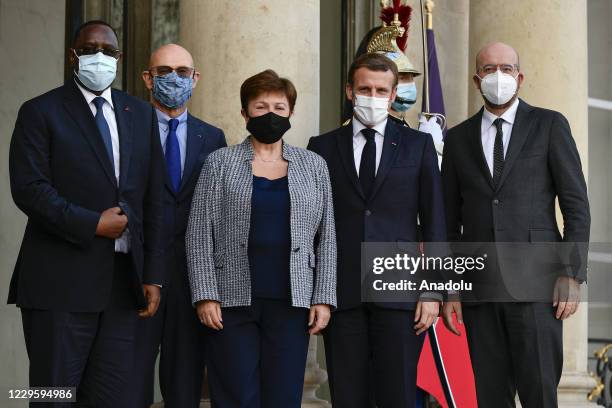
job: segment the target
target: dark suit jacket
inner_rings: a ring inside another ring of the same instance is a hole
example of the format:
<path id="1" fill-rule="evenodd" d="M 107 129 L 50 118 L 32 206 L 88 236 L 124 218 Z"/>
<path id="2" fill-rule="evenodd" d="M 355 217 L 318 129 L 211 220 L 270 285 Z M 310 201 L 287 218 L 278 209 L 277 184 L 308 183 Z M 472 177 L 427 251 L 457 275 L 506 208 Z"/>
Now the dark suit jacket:
<path id="1" fill-rule="evenodd" d="M 426 242 L 446 241 L 442 190 L 436 152 L 430 135 L 397 124 L 389 119 L 386 126 L 381 159 L 370 198 L 365 197 L 358 178 L 353 153 L 353 133 L 352 122 L 328 133 L 310 139 L 308 148 L 322 156 L 327 162 L 332 183 L 338 252 L 337 287 L 338 309 L 347 309 L 361 305 L 361 274 L 360 255 L 362 242 L 417 242 L 417 216 L 423 228 L 423 236 Z M 414 303 L 380 303 L 382 307 L 405 309 L 414 309 Z"/>
<path id="2" fill-rule="evenodd" d="M 520 100 L 499 185 L 495 187 L 484 156 L 481 139 L 482 108 L 477 114 L 448 131 L 446 138 L 442 166 L 442 175 L 446 208 L 446 217 L 449 240 L 469 242 L 553 242 L 580 243 L 580 259 L 572 275 L 586 280 L 586 254 L 584 244 L 589 241 L 590 217 L 586 185 L 578 152 L 567 121 L 560 113 L 531 106 Z M 559 232 L 555 214 L 555 198 L 558 198 L 564 221 L 563 237 Z"/>
<path id="3" fill-rule="evenodd" d="M 21 307 L 79 312 L 93 312 L 102 310 L 108 302 L 111 289 L 115 254 L 114 240 L 96 236 L 95 231 L 102 211 L 119 205 L 127 216 L 131 239 L 132 281 L 136 308 L 144 305 L 141 283 L 161 283 L 164 273 L 160 241 L 162 218 L 163 158 L 157 128 L 157 120 L 151 105 L 114 89 L 112 94 L 120 142 L 120 178 L 118 187 L 113 169 L 91 111 L 74 81 L 24 103 L 20 109 L 10 147 L 10 170 L 11 190 L 15 204 L 29 217 L 10 287 L 9 301 Z"/>
<path id="4" fill-rule="evenodd" d="M 193 194 L 203 164 L 209 153 L 227 145 L 223 131 L 188 114 L 187 127 L 187 142 L 185 163 L 179 192 L 173 190 L 166 167 L 164 172 L 165 186 L 163 190 L 163 207 L 164 221 L 162 242 L 167 261 L 167 279 L 164 286 L 172 286 L 176 283 L 180 284 L 186 291 L 186 296 L 190 296 L 188 289 L 185 243 L 185 237 L 190 208 Z M 182 281 L 175 281 L 179 276 Z"/>

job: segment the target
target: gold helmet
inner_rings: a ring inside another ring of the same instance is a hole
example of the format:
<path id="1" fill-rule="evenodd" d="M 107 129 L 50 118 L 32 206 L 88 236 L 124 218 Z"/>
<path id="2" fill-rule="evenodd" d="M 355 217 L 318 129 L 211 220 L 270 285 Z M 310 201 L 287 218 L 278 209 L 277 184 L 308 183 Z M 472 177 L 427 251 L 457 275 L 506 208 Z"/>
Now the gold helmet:
<path id="1" fill-rule="evenodd" d="M 410 6 L 401 4 L 402 0 L 393 0 L 393 5 L 389 5 L 388 1 L 382 0 L 381 3 L 382 8 L 381 15 L 383 26 L 373 35 L 368 44 L 367 51 L 381 53 L 396 63 L 399 73 L 410 73 L 417 77 L 421 72 L 415 68 L 404 52 L 405 46 L 406 48 L 408 24 L 412 10 Z"/>

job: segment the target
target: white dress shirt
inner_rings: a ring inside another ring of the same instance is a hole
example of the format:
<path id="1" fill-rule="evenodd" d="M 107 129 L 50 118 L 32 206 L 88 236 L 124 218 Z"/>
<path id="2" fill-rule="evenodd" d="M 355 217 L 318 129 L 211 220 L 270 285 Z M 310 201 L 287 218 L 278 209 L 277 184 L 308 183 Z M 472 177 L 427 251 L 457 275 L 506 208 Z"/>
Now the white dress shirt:
<path id="1" fill-rule="evenodd" d="M 357 174 L 359 177 L 359 171 L 362 152 L 367 140 L 361 131 L 367 127 L 354 117 L 352 121 L 353 133 L 353 150 L 354 158 Z M 371 128 L 376 131 L 375 136 L 376 151 L 375 174 L 376 174 L 379 166 L 382 153 L 384 137 L 384 133 L 388 118 Z"/>
<path id="2" fill-rule="evenodd" d="M 497 130 L 493 122 L 498 118 L 484 107 L 481 125 L 481 138 L 484 155 L 492 176 L 493 174 L 494 147 Z M 503 136 L 503 147 L 504 157 L 505 159 L 511 136 L 512 129 L 514 124 L 519 102 L 518 97 L 513 104 L 500 116 L 503 120 L 502 128 Z"/>
<path id="3" fill-rule="evenodd" d="M 118 185 L 119 184 L 120 168 L 120 156 L 119 137 L 118 130 L 111 93 L 111 89 L 110 87 L 105 90 L 99 96 L 104 98 L 105 102 L 103 106 L 103 114 L 109 127 L 111 138 L 114 163 L 113 162 L 114 171 Z M 115 240 L 115 252 L 128 253 L 130 248 L 129 239 L 129 231 L 127 227 L 121 237 Z M 83 87 L 77 82 L 77 85 L 82 93 L 94 117 L 97 113 L 97 109 L 93 101 L 98 96 Z"/>

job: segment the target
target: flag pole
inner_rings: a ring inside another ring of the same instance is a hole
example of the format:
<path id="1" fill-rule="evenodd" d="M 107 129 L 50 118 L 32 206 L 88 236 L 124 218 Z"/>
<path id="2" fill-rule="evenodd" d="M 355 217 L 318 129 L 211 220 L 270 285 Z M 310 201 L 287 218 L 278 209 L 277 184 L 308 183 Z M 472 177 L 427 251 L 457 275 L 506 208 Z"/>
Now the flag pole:
<path id="1" fill-rule="evenodd" d="M 425 110 L 421 113 L 428 119 L 435 117 L 443 130 L 446 126 L 446 117 L 439 112 L 431 112 L 430 103 L 430 87 L 429 64 L 428 30 L 433 30 L 433 14 L 434 2 L 431 0 L 420 0 L 423 44 L 423 60 L 424 69 L 423 98 Z"/>
<path id="2" fill-rule="evenodd" d="M 427 32 L 428 25 L 427 24 L 429 21 L 426 22 L 426 13 L 425 9 L 424 0 L 420 0 L 421 15 L 422 35 L 423 57 L 424 72 L 423 93 L 424 102 L 425 110 L 423 113 L 427 114 L 430 113 L 429 94 L 429 57 L 428 53 Z"/>

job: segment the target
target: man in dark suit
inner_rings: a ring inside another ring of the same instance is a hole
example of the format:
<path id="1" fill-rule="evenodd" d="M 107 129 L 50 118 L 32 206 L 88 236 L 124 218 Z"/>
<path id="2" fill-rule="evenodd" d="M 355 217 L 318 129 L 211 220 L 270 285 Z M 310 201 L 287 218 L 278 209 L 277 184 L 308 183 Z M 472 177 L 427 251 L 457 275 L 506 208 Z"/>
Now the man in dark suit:
<path id="1" fill-rule="evenodd" d="M 464 303 L 463 311 L 459 301 L 445 302 L 443 315 L 448 328 L 458 334 L 451 315 L 456 312 L 459 323 L 465 322 L 476 385 L 478 404 L 484 407 L 514 407 L 517 390 L 523 408 L 557 407 L 557 388 L 561 375 L 563 359 L 562 340 L 562 321 L 574 313 L 578 306 L 580 284 L 586 280 L 585 251 L 589 239 L 590 217 L 586 186 L 577 149 L 567 121 L 560 113 L 531 106 L 518 98 L 518 92 L 524 79 L 517 52 L 507 44 L 495 43 L 484 47 L 477 55 L 474 81 L 484 98 L 484 108 L 472 117 L 449 131 L 446 139 L 442 167 L 443 184 L 449 240 L 480 243 L 495 242 L 496 261 L 486 270 L 492 293 L 481 293 L 474 303 Z M 577 246 L 582 259 L 552 277 L 550 302 L 534 301 L 511 302 L 522 288 L 526 291 L 549 272 L 539 265 L 551 264 L 545 253 L 536 252 L 536 267 L 529 267 L 530 276 L 526 276 L 522 268 L 513 268 L 501 261 L 510 248 L 525 248 L 538 242 L 555 243 L 557 255 Z M 559 202 L 564 222 L 563 237 L 559 232 L 555 212 L 555 199 Z"/>
<path id="2" fill-rule="evenodd" d="M 389 105 L 394 100 L 398 79 L 397 66 L 382 54 L 364 54 L 353 62 L 348 75 L 347 96 L 353 103 L 353 117 L 350 123 L 326 134 L 311 138 L 308 147 L 326 159 L 332 184 L 338 251 L 338 305 L 324 334 L 332 400 L 335 407 L 413 407 L 416 391 L 416 368 L 425 332 L 438 315 L 438 301 L 421 301 L 409 303 L 383 303 L 363 302 L 360 258 L 361 242 L 417 243 L 417 218 L 421 221 L 425 241 L 445 241 L 445 228 L 441 185 L 436 152 L 430 135 L 399 125 L 387 119 Z"/>
<path id="3" fill-rule="evenodd" d="M 156 312 L 160 296 L 159 284 L 164 281 L 161 248 L 163 166 L 155 114 L 150 105 L 110 88 L 121 55 L 114 30 L 105 22 L 93 21 L 80 26 L 69 52 L 75 75 L 64 85 L 23 104 L 19 112 L 10 147 L 10 174 L 12 194 L 16 204 L 29 218 L 11 283 L 9 301 L 21 307 L 25 340 L 30 363 L 29 380 L 31 387 L 77 387 L 77 399 L 82 406 L 125 407 L 125 393 L 132 362 L 137 316 L 150 317 Z"/>
<path id="4" fill-rule="evenodd" d="M 165 187 L 163 191 L 164 213 L 163 246 L 166 257 L 167 278 L 162 289 L 162 300 L 156 317 L 140 322 L 132 391 L 132 408 L 149 407 L 153 401 L 154 370 L 156 357 L 160 351 L 159 379 L 165 407 L 198 407 L 202 391 L 204 372 L 204 337 L 205 329 L 200 322 L 192 305 L 187 273 L 185 247 L 185 233 L 194 190 L 202 165 L 209 153 L 227 144 L 221 130 L 190 115 L 187 110 L 187 102 L 200 76 L 188 51 L 174 43 L 159 47 L 151 56 L 149 67 L 143 74 L 143 80 L 150 91 L 158 122 L 160 139 L 165 157 Z"/>

